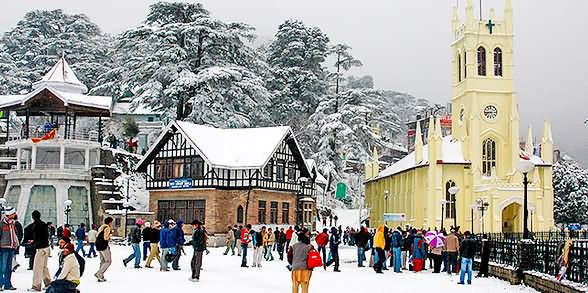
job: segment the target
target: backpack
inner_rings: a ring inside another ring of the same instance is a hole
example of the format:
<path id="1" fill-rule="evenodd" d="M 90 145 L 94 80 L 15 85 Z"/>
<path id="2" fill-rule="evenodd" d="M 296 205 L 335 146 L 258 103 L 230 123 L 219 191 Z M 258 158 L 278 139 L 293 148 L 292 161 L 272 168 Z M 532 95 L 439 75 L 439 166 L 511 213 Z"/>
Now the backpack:
<path id="1" fill-rule="evenodd" d="M 104 230 L 102 230 L 102 231 L 98 233 L 95 244 L 97 252 L 98 251 L 103 251 L 107 249 L 108 247 L 108 240 L 107 242 L 104 238 Z"/>
<path id="2" fill-rule="evenodd" d="M 323 263 L 319 252 L 313 248 L 309 251 L 307 259 L 307 265 L 308 269 L 314 269 L 314 268 L 323 266 Z"/>
<path id="3" fill-rule="evenodd" d="M 83 274 L 85 269 L 85 263 L 86 263 L 84 258 L 77 253 L 74 254 L 77 260 L 79 265 L 80 277 L 84 275 Z"/>

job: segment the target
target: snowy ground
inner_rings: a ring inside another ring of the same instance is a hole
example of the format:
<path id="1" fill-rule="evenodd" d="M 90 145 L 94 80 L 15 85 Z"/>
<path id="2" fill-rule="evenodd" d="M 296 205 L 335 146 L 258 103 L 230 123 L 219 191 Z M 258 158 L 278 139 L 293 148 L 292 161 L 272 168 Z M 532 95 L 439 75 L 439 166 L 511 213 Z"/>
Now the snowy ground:
<path id="1" fill-rule="evenodd" d="M 93 276 L 98 266 L 98 258 L 88 259 L 79 290 L 84 293 L 105 292 L 171 292 L 185 292 L 196 289 L 200 292 L 220 292 L 263 293 L 291 292 L 290 272 L 285 268 L 286 263 L 278 261 L 264 262 L 262 268 L 241 268 L 239 256 L 223 256 L 221 248 L 211 249 L 211 253 L 204 257 L 200 283 L 188 282 L 190 256 L 181 257 L 181 271 L 159 272 L 157 262 L 154 269 L 134 269 L 130 263 L 128 268 L 123 267 L 122 261 L 131 251 L 130 247 L 114 246 L 113 251 L 113 263 L 106 275 L 108 282 L 98 284 Z M 371 268 L 357 268 L 355 263 L 350 262 L 354 259 L 355 250 L 349 247 L 342 247 L 341 252 L 342 260 L 341 273 L 332 272 L 332 267 L 326 272 L 322 269 L 315 269 L 311 278 L 310 292 L 319 293 L 371 292 L 376 293 L 393 292 L 438 292 L 441 288 L 445 292 L 457 293 L 462 292 L 490 293 L 499 292 L 537 292 L 522 286 L 512 286 L 498 279 L 475 279 L 472 286 L 456 285 L 458 277 L 441 274 L 432 274 L 430 270 L 421 273 L 405 272 L 401 274 L 395 274 L 389 271 L 384 274 L 376 275 Z M 13 276 L 13 285 L 21 291 L 31 286 L 32 272 L 26 270 L 27 260 L 23 259 L 21 254 L 18 259 L 22 266 Z M 49 268 L 52 275 L 55 271 L 57 264 L 57 257 L 49 258 Z M 191 248 L 185 248 L 189 255 L 193 252 Z"/>

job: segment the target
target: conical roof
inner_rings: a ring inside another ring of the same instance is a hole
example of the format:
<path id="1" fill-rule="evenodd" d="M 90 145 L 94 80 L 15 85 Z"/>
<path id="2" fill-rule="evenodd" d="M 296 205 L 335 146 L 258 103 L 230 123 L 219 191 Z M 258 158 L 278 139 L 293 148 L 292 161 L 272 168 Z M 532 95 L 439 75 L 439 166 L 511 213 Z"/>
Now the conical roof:
<path id="1" fill-rule="evenodd" d="M 34 89 L 44 86 L 51 87 L 62 91 L 76 93 L 84 93 L 88 91 L 87 87 L 81 83 L 65 59 L 65 57 L 61 57 L 55 65 L 49 71 L 43 78 L 42 80 L 34 83 L 33 86 Z"/>

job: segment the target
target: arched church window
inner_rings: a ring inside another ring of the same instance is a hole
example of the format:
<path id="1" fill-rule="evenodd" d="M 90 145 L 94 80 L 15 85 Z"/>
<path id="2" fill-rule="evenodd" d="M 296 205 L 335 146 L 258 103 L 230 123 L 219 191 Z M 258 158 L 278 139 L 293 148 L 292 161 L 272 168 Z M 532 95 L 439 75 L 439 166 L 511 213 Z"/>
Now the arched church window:
<path id="1" fill-rule="evenodd" d="M 494 49 L 494 75 L 497 76 L 502 76 L 502 50 L 498 47 Z"/>
<path id="2" fill-rule="evenodd" d="M 457 56 L 458 60 L 457 61 L 457 68 L 458 82 L 461 82 L 461 56 L 459 53 Z"/>
<path id="3" fill-rule="evenodd" d="M 480 46 L 477 51 L 478 63 L 478 75 L 482 76 L 486 76 L 486 51 L 484 47 Z"/>
<path id="4" fill-rule="evenodd" d="M 467 78 L 467 52 L 464 50 L 463 62 L 464 66 L 463 65 L 464 69 L 464 79 Z"/>
<path id="5" fill-rule="evenodd" d="M 494 140 L 488 138 L 483 141 L 482 146 L 482 171 L 483 175 L 488 176 L 492 176 L 492 169 L 496 167 L 496 144 Z"/>
<path id="6" fill-rule="evenodd" d="M 238 206 L 237 211 L 237 223 L 238 223 L 242 224 L 244 221 L 244 210 L 242 206 L 240 206 L 242 205 Z"/>
<path id="7" fill-rule="evenodd" d="M 450 180 L 446 182 L 446 187 L 445 192 L 446 190 L 446 194 L 445 201 L 446 199 L 445 214 L 445 218 L 455 218 L 456 212 L 455 199 L 456 195 L 451 195 L 448 189 L 456 185 L 454 181 Z"/>

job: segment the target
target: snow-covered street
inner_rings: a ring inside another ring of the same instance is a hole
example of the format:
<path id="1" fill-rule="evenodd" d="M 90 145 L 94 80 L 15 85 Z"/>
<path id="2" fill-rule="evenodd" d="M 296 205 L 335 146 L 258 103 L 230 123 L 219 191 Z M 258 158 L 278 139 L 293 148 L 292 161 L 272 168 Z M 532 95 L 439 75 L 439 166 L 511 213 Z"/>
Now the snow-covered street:
<path id="1" fill-rule="evenodd" d="M 131 262 L 126 269 L 121 260 L 131 252 L 131 247 L 113 246 L 113 264 L 106 274 L 107 282 L 99 284 L 93 276 L 99 264 L 99 258 L 87 259 L 86 270 L 81 280 L 80 291 L 85 293 L 104 292 L 179 292 L 198 289 L 198 292 L 219 292 L 262 293 L 291 292 L 290 272 L 285 268 L 286 262 L 264 262 L 262 268 L 240 268 L 240 257 L 222 255 L 224 248 L 211 249 L 211 253 L 204 257 L 200 283 L 189 282 L 189 263 L 192 251 L 191 247 L 185 248 L 188 255 L 181 258 L 181 271 L 160 272 L 155 261 L 153 269 L 134 269 Z M 332 267 L 326 272 L 321 269 L 315 269 L 311 281 L 310 292 L 322 293 L 369 292 L 377 293 L 392 292 L 435 292 L 441 290 L 454 293 L 463 292 L 489 293 L 500 292 L 537 292 L 522 286 L 512 286 L 496 278 L 482 279 L 475 278 L 472 286 L 457 285 L 458 276 L 449 277 L 445 274 L 433 275 L 430 270 L 416 274 L 411 272 L 395 274 L 390 271 L 378 276 L 371 268 L 357 268 L 355 263 L 351 263 L 356 251 L 350 247 L 343 247 L 341 251 L 342 262 L 341 273 L 332 273 Z M 13 285 L 21 291 L 31 287 L 32 271 L 25 270 L 29 260 L 22 258 L 22 254 L 17 258 L 22 267 L 13 275 Z M 49 259 L 49 268 L 52 275 L 55 271 L 58 262 L 55 256 Z"/>

